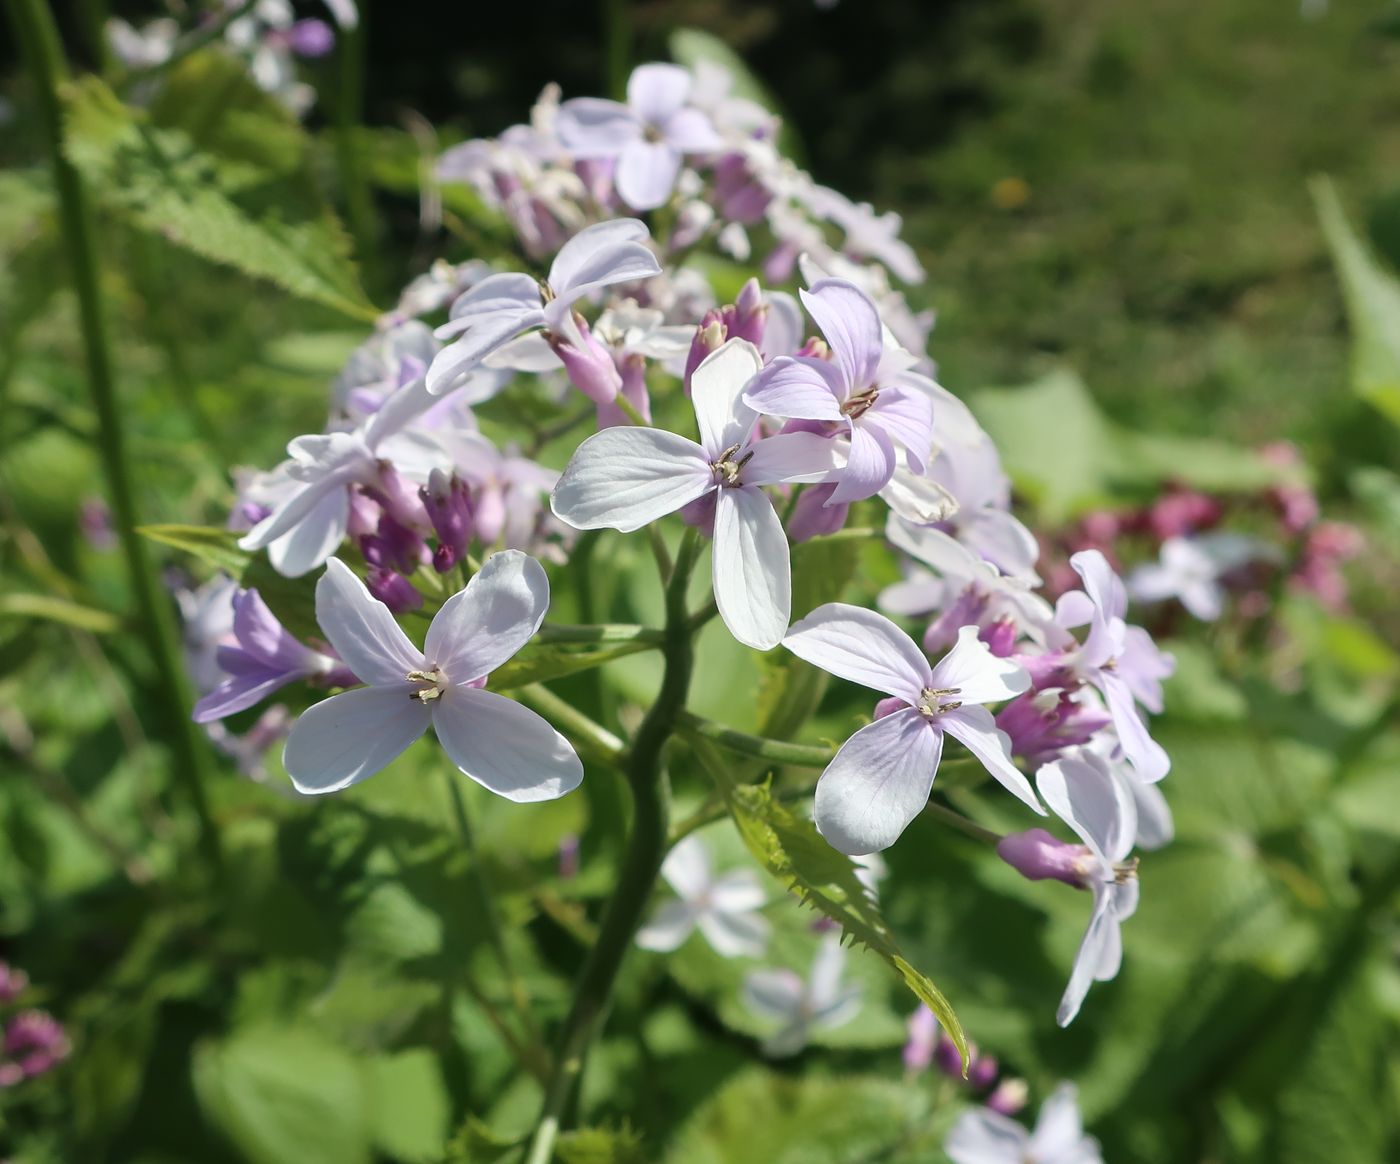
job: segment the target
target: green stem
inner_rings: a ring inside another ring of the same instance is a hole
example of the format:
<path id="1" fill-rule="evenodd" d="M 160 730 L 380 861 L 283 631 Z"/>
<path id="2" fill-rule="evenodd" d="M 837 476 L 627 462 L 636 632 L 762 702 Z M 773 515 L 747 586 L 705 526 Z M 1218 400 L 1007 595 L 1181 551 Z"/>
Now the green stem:
<path id="1" fill-rule="evenodd" d="M 663 750 L 684 710 L 693 666 L 693 649 L 686 608 L 686 591 L 699 549 L 699 540 L 694 530 L 686 530 L 666 593 L 666 622 L 665 669 L 659 695 L 642 722 L 629 754 L 626 774 L 633 794 L 634 812 L 629 847 L 618 877 L 618 887 L 603 917 L 599 935 L 584 965 L 556 1048 L 555 1069 L 525 1164 L 548 1164 L 565 1111 L 584 1068 L 587 1053 L 608 1005 L 614 980 L 639 925 L 666 852 L 668 840 L 669 790 L 661 763 Z"/>
<path id="2" fill-rule="evenodd" d="M 172 614 L 138 528 L 135 493 L 122 425 L 123 411 L 116 388 L 103 308 L 94 218 L 84 182 L 64 154 L 62 116 L 58 92 L 66 77 L 66 67 L 53 18 L 44 0 L 9 0 L 9 10 L 25 62 L 35 84 L 38 115 L 48 140 L 63 232 L 77 294 L 88 382 L 99 424 L 98 444 L 111 501 L 112 514 L 130 576 L 138 611 L 153 653 L 176 777 L 184 783 L 199 822 L 199 842 L 207 862 L 216 870 L 222 870 L 221 850 L 204 785 L 209 756 L 187 711 L 190 705 Z"/>
<path id="3" fill-rule="evenodd" d="M 355 241 L 356 258 L 363 273 L 364 282 L 373 295 L 377 289 L 377 227 L 374 204 L 357 135 L 358 126 L 363 108 L 364 75 L 367 39 L 366 31 L 367 5 L 360 4 L 360 19 L 354 28 L 340 28 L 337 34 L 336 58 L 338 83 L 335 105 L 336 109 L 335 148 L 338 168 L 350 229 Z"/>
<path id="4" fill-rule="evenodd" d="M 641 643 L 661 646 L 665 640 L 665 633 L 658 629 L 626 624 L 566 625 L 568 624 L 543 624 L 537 633 L 538 641 L 546 643 L 595 644 L 614 643 Z"/>
<path id="5" fill-rule="evenodd" d="M 682 713 L 680 723 L 685 732 L 700 736 L 730 751 L 766 760 L 774 763 L 810 768 L 825 768 L 835 755 L 835 750 L 828 747 L 790 743 L 744 733 L 689 713 Z"/>
<path id="6" fill-rule="evenodd" d="M 544 686 L 537 683 L 524 686 L 513 691 L 514 697 L 549 720 L 554 727 L 564 733 L 580 751 L 613 767 L 620 766 L 626 752 L 623 742 L 610 732 Z"/>
<path id="7" fill-rule="evenodd" d="M 1002 835 L 977 824 L 964 815 L 931 800 L 924 809 L 931 815 L 975 839 L 995 846 L 1003 839 Z"/>
<path id="8" fill-rule="evenodd" d="M 605 28 L 606 68 L 606 79 L 607 89 L 615 100 L 625 101 L 627 84 L 630 71 L 631 20 L 629 10 L 629 0 L 603 0 L 603 16 Z"/>

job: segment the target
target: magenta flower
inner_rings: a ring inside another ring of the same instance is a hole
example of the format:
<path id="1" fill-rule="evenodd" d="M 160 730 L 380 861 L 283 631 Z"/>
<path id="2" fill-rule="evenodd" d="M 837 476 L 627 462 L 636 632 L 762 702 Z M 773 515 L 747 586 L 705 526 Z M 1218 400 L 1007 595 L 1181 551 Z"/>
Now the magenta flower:
<path id="1" fill-rule="evenodd" d="M 745 393 L 745 403 L 762 414 L 836 424 L 850 430 L 849 457 L 829 504 L 842 504 L 873 496 L 889 483 L 899 465 L 895 445 L 902 446 L 912 470 L 922 475 L 932 442 L 932 402 L 920 376 L 910 371 L 916 360 L 898 347 L 886 347 L 880 316 L 872 300 L 854 284 L 842 279 L 822 279 L 800 294 L 804 305 L 820 328 L 832 352 L 832 360 L 801 356 L 777 358 Z"/>
<path id="2" fill-rule="evenodd" d="M 688 105 L 693 80 L 687 70 L 670 64 L 648 64 L 637 67 L 629 78 L 626 104 L 595 98 L 577 98 L 561 104 L 554 127 L 561 144 L 577 159 L 615 159 L 615 184 L 620 197 L 635 210 L 650 210 L 662 206 L 670 197 L 686 154 L 714 152 L 725 147 L 707 115 Z"/>
<path id="3" fill-rule="evenodd" d="M 1012 762 L 1007 738 L 984 705 L 1012 698 L 1029 688 L 1030 678 L 1017 663 L 995 657 L 978 638 L 977 627 L 963 627 L 954 648 L 933 668 L 911 638 L 883 615 L 850 605 L 835 603 L 823 605 L 792 627 L 782 643 L 800 658 L 839 677 L 888 694 L 904 705 L 856 732 L 842 746 L 817 783 L 814 815 L 819 832 L 838 850 L 851 856 L 889 848 L 926 804 L 941 757 L 945 732 L 959 741 L 980 760 L 990 774 L 1027 805 L 1045 814 L 1028 782 Z"/>

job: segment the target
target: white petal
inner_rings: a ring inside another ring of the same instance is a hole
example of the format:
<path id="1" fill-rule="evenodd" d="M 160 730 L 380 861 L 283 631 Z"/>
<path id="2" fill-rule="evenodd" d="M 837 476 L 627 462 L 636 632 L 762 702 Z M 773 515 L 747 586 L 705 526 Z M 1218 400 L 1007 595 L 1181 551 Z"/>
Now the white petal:
<path id="1" fill-rule="evenodd" d="M 1164 749 L 1152 739 L 1135 703 L 1132 692 L 1120 677 L 1109 672 L 1101 672 L 1098 677 L 1114 726 L 1126 756 L 1140 778 L 1149 782 L 1160 781 L 1170 770 L 1170 760 Z"/>
<path id="2" fill-rule="evenodd" d="M 1127 782 L 1136 803 L 1138 822 L 1134 845 L 1145 850 L 1159 849 L 1169 843 L 1174 837 L 1174 820 L 1167 801 L 1158 784 L 1145 783 L 1129 771 L 1115 769 L 1115 776 Z"/>
<path id="3" fill-rule="evenodd" d="M 551 494 L 551 506 L 556 516 L 577 529 L 612 528 L 628 533 L 679 509 L 714 488 L 714 475 L 703 448 L 683 437 L 654 428 L 606 428 L 585 440 L 575 452 Z"/>
<path id="4" fill-rule="evenodd" d="M 815 483 L 828 479 L 837 469 L 835 441 L 811 432 L 780 433 L 755 442 L 749 448 L 750 458 L 742 470 L 742 479 L 747 485 L 758 485 L 797 482 Z"/>
<path id="5" fill-rule="evenodd" d="M 693 833 L 675 845 L 667 855 L 661 867 L 661 874 L 678 895 L 688 900 L 695 900 L 710 889 L 712 878 L 712 867 L 708 850 L 704 842 Z"/>
<path id="6" fill-rule="evenodd" d="M 756 347 L 747 341 L 735 339 L 728 341 L 707 356 L 693 372 L 691 393 L 702 445 L 713 458 L 732 446 L 746 443 L 758 415 L 742 399 L 744 389 L 763 365 Z"/>
<path id="7" fill-rule="evenodd" d="M 429 393 L 439 396 L 452 388 L 462 376 L 471 371 L 486 357 L 523 331 L 541 324 L 545 316 L 540 309 L 516 312 L 506 311 L 476 317 L 466 335 L 442 349 L 433 359 L 426 377 L 426 386 Z"/>
<path id="8" fill-rule="evenodd" d="M 658 952 L 670 952 L 676 950 L 684 943 L 696 926 L 697 910 L 690 904 L 681 900 L 671 900 L 662 905 L 647 923 L 638 930 L 635 941 L 641 948 Z"/>
<path id="9" fill-rule="evenodd" d="M 485 676 L 515 655 L 540 627 L 550 604 L 549 582 L 539 562 L 519 550 L 506 550 L 491 555 L 463 590 L 450 598 L 435 615 L 426 635 L 424 656 L 429 666 L 438 665 L 452 684 L 460 684 Z"/>
<path id="10" fill-rule="evenodd" d="M 290 530 L 267 545 L 268 560 L 277 572 L 288 578 L 301 577 L 322 564 L 337 550 L 344 539 L 348 525 L 350 499 L 348 490 L 342 487 L 329 492 Z"/>
<path id="11" fill-rule="evenodd" d="M 1065 1028 L 1077 1015 L 1090 986 L 1094 980 L 1106 946 L 1117 938 L 1118 922 L 1111 907 L 1111 899 L 1106 886 L 1094 884 L 1095 899 L 1093 913 L 1076 955 L 1069 982 L 1063 995 L 1056 1016 L 1058 1025 Z"/>
<path id="12" fill-rule="evenodd" d="M 1082 1120 L 1077 1105 L 1076 1090 L 1073 1084 L 1063 1083 L 1046 1099 L 1037 1118 L 1030 1146 L 1035 1155 L 1055 1164 L 1061 1160 L 1069 1164 L 1087 1164 L 1088 1160 L 1097 1158 L 1097 1152 L 1092 1156 L 1076 1156 L 1072 1154 L 1085 1148 Z"/>
<path id="13" fill-rule="evenodd" d="M 628 244 L 646 242 L 650 236 L 646 224 L 636 218 L 618 218 L 594 224 L 578 232 L 562 246 L 552 263 L 548 281 L 556 292 L 575 285 L 592 281 L 599 273 L 592 263 L 600 251 L 615 255 L 618 249 Z"/>
<path id="14" fill-rule="evenodd" d="M 405 683 L 395 687 L 373 687 L 344 692 L 317 703 L 302 714 L 293 726 L 284 747 L 283 762 L 296 788 L 307 795 L 337 791 L 373 775 L 395 759 L 427 730 L 431 716 L 426 706 L 410 698 L 411 688 Z"/>
<path id="15" fill-rule="evenodd" d="M 717 911 L 736 913 L 750 912 L 761 908 L 768 903 L 768 892 L 752 869 L 742 869 L 729 872 L 716 879 L 709 888 L 709 901 Z"/>
<path id="16" fill-rule="evenodd" d="M 915 704 L 932 679 L 927 659 L 907 634 L 887 618 L 875 612 L 845 603 L 831 603 L 821 606 L 791 627 L 782 644 L 798 657 L 834 675 Z"/>
<path id="17" fill-rule="evenodd" d="M 944 1150 L 954 1164 L 1022 1164 L 1027 1159 L 1028 1135 L 1023 1127 L 1009 1118 L 986 1107 L 975 1107 L 964 1112 L 953 1127 L 944 1143 Z"/>
<path id="18" fill-rule="evenodd" d="M 809 974 L 807 996 L 810 1007 L 814 1010 L 823 1010 L 834 1004 L 842 993 L 840 983 L 846 960 L 846 952 L 839 935 L 833 933 L 825 936 L 818 948 Z"/>
<path id="19" fill-rule="evenodd" d="M 754 1012 L 762 1017 L 784 1020 L 792 1018 L 798 1012 L 804 992 L 802 980 L 790 970 L 761 969 L 749 973 L 745 978 L 742 990 L 743 1001 Z"/>
<path id="20" fill-rule="evenodd" d="M 1041 815 L 1046 814 L 1025 776 L 1015 766 L 1010 755 L 1010 742 L 1008 736 L 997 728 L 991 713 L 981 706 L 970 705 L 942 714 L 939 719 L 942 728 L 972 752 L 994 778 L 1021 800 Z"/>
<path id="21" fill-rule="evenodd" d="M 1024 668 L 1012 660 L 993 655 L 987 645 L 980 640 L 978 626 L 960 627 L 957 641 L 951 651 L 932 668 L 932 686 L 936 689 L 955 689 L 964 705 L 998 702 L 1013 698 L 1030 688 L 1030 677 Z"/>
<path id="22" fill-rule="evenodd" d="M 1083 580 L 1084 590 L 1106 618 L 1123 618 L 1127 609 L 1127 594 L 1122 582 L 1100 550 L 1084 550 L 1071 556 L 1070 563 Z"/>
<path id="23" fill-rule="evenodd" d="M 332 558 L 326 563 L 326 570 L 316 587 L 316 620 L 327 640 L 358 679 L 370 685 L 402 685 L 408 672 L 423 668 L 423 655 L 413 645 L 385 605 L 371 595 L 361 580 L 340 559 Z"/>
<path id="24" fill-rule="evenodd" d="M 614 177 L 617 193 L 628 206 L 639 211 L 653 210 L 664 205 L 670 197 L 683 161 L 683 153 L 670 143 L 636 140 L 625 145 L 618 157 Z"/>
<path id="25" fill-rule="evenodd" d="M 834 848 L 849 855 L 860 855 L 889 848 L 927 803 L 942 749 L 942 736 L 912 707 L 884 717 L 858 731 L 846 741 L 818 781 L 815 797 L 815 820 L 818 830 Z"/>
<path id="26" fill-rule="evenodd" d="M 755 913 L 724 913 L 713 911 L 704 911 L 699 915 L 698 926 L 713 949 L 723 957 L 760 957 L 764 952 L 771 929 L 770 923 L 762 915 Z"/>
<path id="27" fill-rule="evenodd" d="M 535 712 L 507 698 L 485 690 L 453 687 L 432 705 L 433 728 L 445 751 L 460 770 L 478 783 L 511 801 L 526 802 L 555 799 L 576 788 L 583 778 L 583 766 L 571 744 Z"/>
<path id="28" fill-rule="evenodd" d="M 787 630 L 791 611 L 791 581 L 788 543 L 780 520 L 769 498 L 759 490 L 746 488 L 720 488 L 717 497 L 712 565 L 713 589 L 719 612 L 730 632 L 741 643 L 764 651 L 778 646 Z"/>
<path id="29" fill-rule="evenodd" d="M 1050 809 L 1069 825 L 1100 859 L 1110 864 L 1124 859 L 1132 848 L 1137 826 L 1136 806 L 1130 787 L 1113 776 L 1106 762 L 1091 752 L 1078 755 L 1067 755 L 1040 768 L 1036 774 L 1036 786 Z"/>

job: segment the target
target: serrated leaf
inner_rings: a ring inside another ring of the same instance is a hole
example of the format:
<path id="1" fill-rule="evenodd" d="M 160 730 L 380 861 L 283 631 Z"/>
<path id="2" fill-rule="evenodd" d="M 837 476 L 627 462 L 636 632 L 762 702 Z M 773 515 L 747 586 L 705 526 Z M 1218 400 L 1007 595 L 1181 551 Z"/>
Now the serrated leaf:
<path id="1" fill-rule="evenodd" d="M 691 742 L 700 761 L 714 779 L 749 850 L 762 866 L 794 895 L 840 925 L 847 936 L 883 958 L 911 990 L 936 1016 L 959 1050 L 966 1070 L 969 1056 L 965 1034 L 950 1003 L 931 980 L 907 961 L 875 902 L 857 877 L 857 867 L 848 857 L 832 848 L 809 821 L 799 817 L 774 797 L 768 784 L 737 784 L 724 761 L 707 741 L 695 737 Z"/>
<path id="2" fill-rule="evenodd" d="M 378 317 L 359 285 L 349 254 L 348 238 L 333 214 L 323 210 L 294 219 L 284 217 L 289 207 L 279 201 L 256 210 L 241 206 L 231 195 L 251 180 L 244 170 L 231 177 L 215 156 L 202 151 L 183 130 L 154 128 L 141 112 L 127 107 L 96 77 L 87 77 L 65 86 L 67 154 L 105 205 L 135 224 L 207 259 L 276 285 L 294 295 L 327 305 L 361 320 Z"/>
<path id="3" fill-rule="evenodd" d="M 591 1128 L 576 1129 L 561 1136 L 556 1147 L 556 1156 L 561 1164 L 649 1164 L 649 1157 L 645 1151 L 640 1133 L 625 1125 L 619 1129 Z"/>

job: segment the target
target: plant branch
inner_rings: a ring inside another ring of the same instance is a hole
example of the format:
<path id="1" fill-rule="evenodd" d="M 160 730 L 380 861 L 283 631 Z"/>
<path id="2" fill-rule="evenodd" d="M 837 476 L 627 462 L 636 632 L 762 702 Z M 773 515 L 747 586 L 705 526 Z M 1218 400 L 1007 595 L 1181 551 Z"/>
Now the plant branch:
<path id="1" fill-rule="evenodd" d="M 665 642 L 664 632 L 659 629 L 626 624 L 571 625 L 547 623 L 542 625 L 537 633 L 538 640 L 547 643 L 597 644 L 606 643 L 642 643 L 660 646 Z"/>
<path id="2" fill-rule="evenodd" d="M 684 713 L 680 718 L 682 732 L 702 737 L 729 751 L 762 759 L 774 763 L 810 768 L 825 768 L 835 755 L 835 749 L 823 746 L 795 744 L 744 733 L 689 713 Z"/>
<path id="3" fill-rule="evenodd" d="M 535 683 L 515 689 L 512 693 L 518 700 L 547 718 L 554 727 L 566 734 L 579 750 L 604 763 L 616 767 L 622 763 L 626 752 L 623 742 L 613 734 L 541 684 Z"/>

